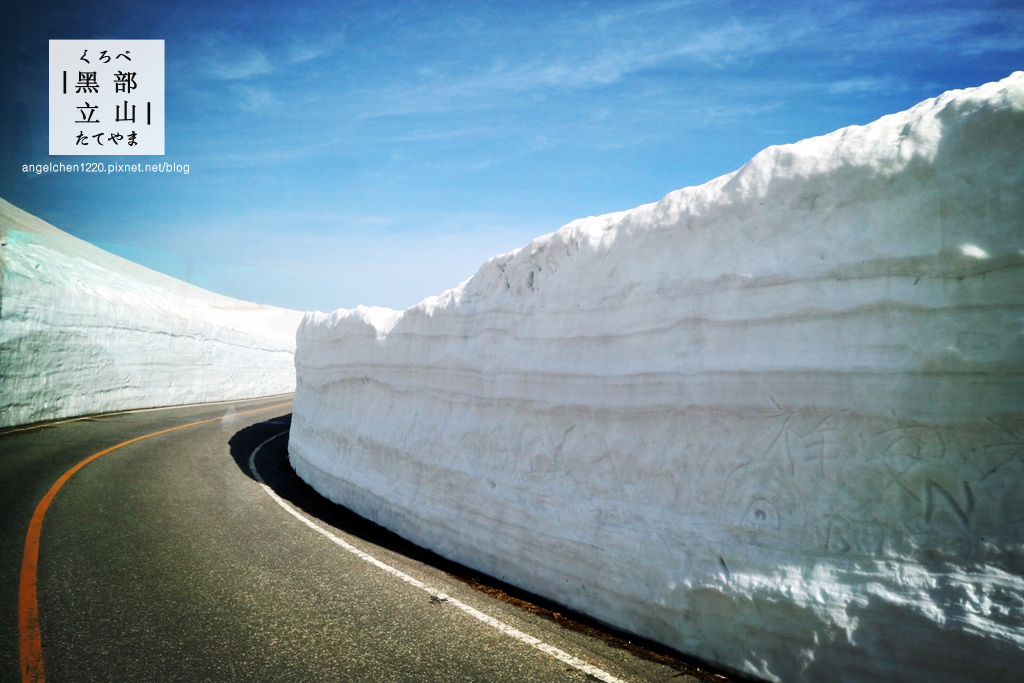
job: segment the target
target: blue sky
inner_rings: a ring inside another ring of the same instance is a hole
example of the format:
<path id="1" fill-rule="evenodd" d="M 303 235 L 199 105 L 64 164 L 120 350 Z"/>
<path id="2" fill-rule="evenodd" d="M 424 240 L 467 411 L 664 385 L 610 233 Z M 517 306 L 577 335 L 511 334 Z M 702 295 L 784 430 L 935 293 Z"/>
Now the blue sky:
<path id="1" fill-rule="evenodd" d="M 629 208 L 736 169 L 763 148 L 870 121 L 950 89 L 980 85 L 1024 67 L 1024 5 L 1020 2 L 741 2 L 737 1 L 448 3 L 348 2 L 99 2 L 39 3 L 1 9 L 2 77 L 8 86 L 0 104 L 0 196 L 68 231 L 131 259 L 230 296 L 306 310 L 372 304 L 403 308 L 466 279 L 489 256 L 508 251 L 575 218 Z M 47 156 L 46 63 L 49 38 L 158 38 L 166 40 L 166 153 L 165 157 L 95 157 L 97 161 L 166 161 L 190 165 L 188 176 L 38 176 L 20 173 L 22 164 L 89 159 Z"/>

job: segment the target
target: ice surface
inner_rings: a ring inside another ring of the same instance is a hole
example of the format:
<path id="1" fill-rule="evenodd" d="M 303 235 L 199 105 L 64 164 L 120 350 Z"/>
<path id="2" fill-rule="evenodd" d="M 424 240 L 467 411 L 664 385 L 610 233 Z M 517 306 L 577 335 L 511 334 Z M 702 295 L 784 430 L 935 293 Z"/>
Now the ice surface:
<path id="1" fill-rule="evenodd" d="M 513 253 L 491 259 L 466 283 L 402 312 L 371 308 L 307 314 L 299 330 L 291 460 L 298 473 L 324 494 L 432 550 L 619 627 L 757 677 L 786 681 L 1021 680 L 1024 660 L 1024 72 L 999 82 L 943 95 L 875 122 L 763 151 L 736 172 L 629 211 L 575 221 Z"/>
<path id="2" fill-rule="evenodd" d="M 127 409 L 265 396 L 293 391 L 295 331 L 302 316 L 300 312 L 243 302 L 202 290 L 110 254 L 62 231 L 0 199 L 0 427 L 71 416 Z"/>

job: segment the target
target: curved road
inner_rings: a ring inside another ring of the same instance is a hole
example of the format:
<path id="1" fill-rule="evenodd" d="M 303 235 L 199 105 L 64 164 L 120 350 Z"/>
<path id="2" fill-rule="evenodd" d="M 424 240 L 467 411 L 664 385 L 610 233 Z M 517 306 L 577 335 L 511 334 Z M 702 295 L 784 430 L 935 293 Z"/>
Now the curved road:
<path id="1" fill-rule="evenodd" d="M 23 681 L 19 645 L 24 648 L 26 628 L 19 621 L 19 598 L 25 603 L 22 566 L 32 515 L 55 482 L 82 460 L 127 440 L 199 421 L 205 422 L 148 437 L 110 451 L 81 468 L 59 489 L 45 512 L 39 536 L 37 573 L 39 630 L 46 681 L 630 681 L 726 680 L 666 655 L 638 649 L 614 637 L 478 583 L 470 570 L 452 565 L 323 500 L 297 479 L 286 462 L 290 397 L 113 414 L 0 432 L 0 681 Z M 250 460 L 266 486 L 252 475 Z"/>

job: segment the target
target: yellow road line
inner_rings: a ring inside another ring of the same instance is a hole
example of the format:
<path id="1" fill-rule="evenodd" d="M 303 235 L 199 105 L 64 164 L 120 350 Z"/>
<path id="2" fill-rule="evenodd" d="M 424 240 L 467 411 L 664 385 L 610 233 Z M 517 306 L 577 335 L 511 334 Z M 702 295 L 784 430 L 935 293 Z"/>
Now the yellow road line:
<path id="1" fill-rule="evenodd" d="M 23 683 L 45 683 L 37 593 L 37 574 L 40 538 L 43 519 L 50 504 L 63 485 L 77 472 L 89 463 L 106 454 L 133 443 L 155 436 L 224 419 L 278 408 L 289 405 L 291 401 L 262 408 L 228 414 L 220 417 L 197 421 L 161 430 L 127 440 L 89 456 L 66 471 L 52 486 L 35 509 L 28 528 L 21 570 L 19 594 L 19 626 L 21 670 Z"/>

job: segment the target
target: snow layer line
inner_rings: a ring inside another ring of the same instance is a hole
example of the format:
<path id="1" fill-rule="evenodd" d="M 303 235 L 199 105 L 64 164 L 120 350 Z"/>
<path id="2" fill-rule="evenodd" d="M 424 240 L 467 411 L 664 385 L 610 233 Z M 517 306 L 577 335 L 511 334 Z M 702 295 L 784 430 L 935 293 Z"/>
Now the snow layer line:
<path id="1" fill-rule="evenodd" d="M 372 307 L 307 314 L 299 328 L 290 458 L 297 472 L 321 493 L 427 548 L 614 625 L 769 681 L 997 681 L 1020 675 L 1024 663 L 1024 72 L 995 83 L 948 93 L 876 122 L 765 150 L 736 172 L 629 211 L 577 220 L 485 265 L 462 285 L 401 312 Z"/>
<path id="2" fill-rule="evenodd" d="M 122 259 L 63 232 L 0 199 L 0 427 L 110 411 L 258 397 L 290 392 L 294 387 L 294 336 L 301 312 L 252 304 L 212 293 Z"/>

